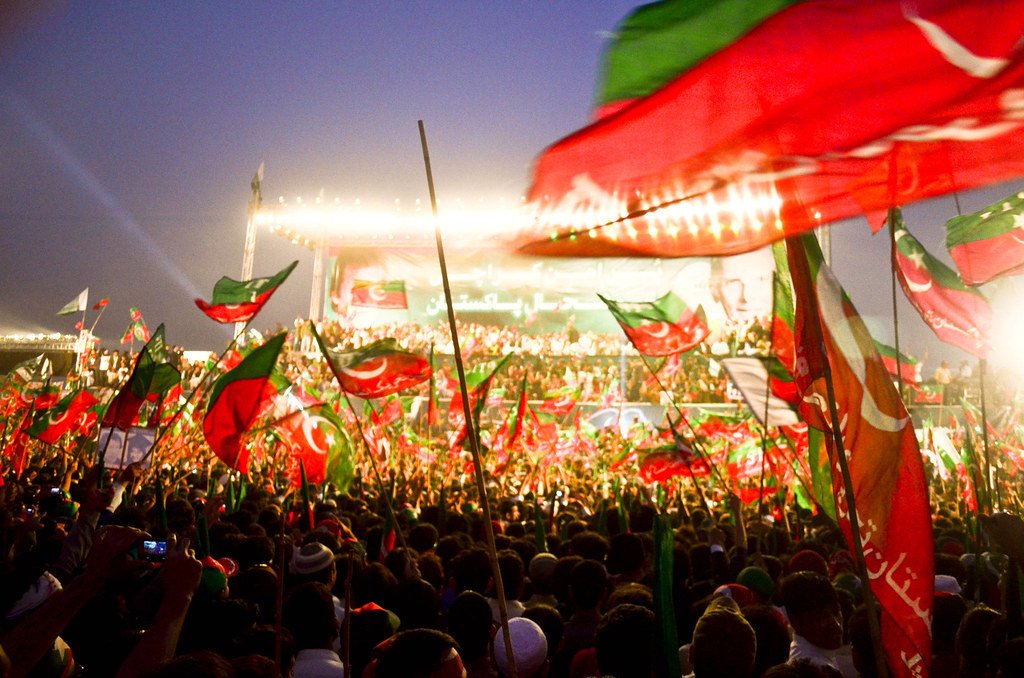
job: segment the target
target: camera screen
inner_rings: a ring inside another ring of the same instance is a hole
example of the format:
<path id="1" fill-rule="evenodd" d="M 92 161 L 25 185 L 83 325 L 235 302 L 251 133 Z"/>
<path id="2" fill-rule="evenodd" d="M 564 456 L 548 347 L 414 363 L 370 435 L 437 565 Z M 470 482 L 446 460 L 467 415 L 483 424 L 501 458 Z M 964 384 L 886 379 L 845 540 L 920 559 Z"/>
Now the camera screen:
<path id="1" fill-rule="evenodd" d="M 145 540 L 143 542 L 143 551 L 145 555 L 149 557 L 164 558 L 167 553 L 167 541 Z"/>

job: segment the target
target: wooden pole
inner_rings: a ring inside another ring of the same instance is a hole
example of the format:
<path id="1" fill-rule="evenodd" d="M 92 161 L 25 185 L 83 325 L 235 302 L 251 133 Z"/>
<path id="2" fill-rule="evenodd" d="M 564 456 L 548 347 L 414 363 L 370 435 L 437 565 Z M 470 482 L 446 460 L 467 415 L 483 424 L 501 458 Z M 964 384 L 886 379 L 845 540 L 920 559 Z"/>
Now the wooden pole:
<path id="1" fill-rule="evenodd" d="M 896 208 L 890 208 L 888 212 L 888 229 L 890 240 L 890 267 L 892 311 L 896 357 L 898 390 L 900 397 L 904 399 L 904 385 L 902 371 L 902 360 L 898 320 L 897 299 L 897 256 L 894 219 L 896 212 Z"/>
<path id="2" fill-rule="evenodd" d="M 860 532 L 860 525 L 857 514 L 853 483 L 846 454 L 843 436 L 839 426 L 840 420 L 836 403 L 834 386 L 831 369 L 827 354 L 823 362 L 823 369 L 827 392 L 830 420 L 830 427 L 833 438 L 835 458 L 838 459 L 847 500 L 848 514 L 850 519 L 853 545 L 860 576 L 864 585 L 863 589 L 864 601 L 868 611 L 869 632 L 878 676 L 888 675 L 878 618 L 873 614 L 877 600 L 871 588 Z"/>
<path id="3" fill-rule="evenodd" d="M 982 358 L 979 362 L 979 377 L 980 401 L 982 420 L 982 429 L 983 451 L 987 475 L 986 483 L 989 488 L 989 500 L 992 501 L 993 495 L 992 490 L 994 485 L 996 507 L 990 506 L 990 510 L 998 509 L 1002 511 L 1002 502 L 1001 491 L 998 481 L 998 469 L 993 469 L 989 443 L 985 388 L 985 375 L 987 368 L 987 360 Z"/>
<path id="4" fill-rule="evenodd" d="M 484 530 L 495 582 L 502 630 L 511 678 L 518 678 L 508 621 L 508 612 L 504 589 L 497 557 L 490 509 L 483 474 L 483 467 L 477 434 L 471 414 L 468 391 L 459 342 L 456 320 L 444 253 L 442 236 L 438 219 L 438 210 L 424 122 L 419 119 L 418 124 L 434 222 L 435 238 L 453 345 L 454 356 L 458 374 L 468 437 L 474 464 L 474 473 L 480 500 L 484 515 Z"/>
<path id="5" fill-rule="evenodd" d="M 346 403 L 354 418 L 357 426 L 357 430 L 362 441 L 380 493 L 384 500 L 389 519 L 393 525 L 397 540 L 402 548 L 406 547 L 405 539 L 393 508 L 391 495 L 384 483 L 377 466 L 376 459 L 370 447 L 362 426 L 361 420 L 352 403 L 346 390 L 342 386 L 341 391 L 345 399 Z M 382 537 L 387 537 L 386 532 Z"/>

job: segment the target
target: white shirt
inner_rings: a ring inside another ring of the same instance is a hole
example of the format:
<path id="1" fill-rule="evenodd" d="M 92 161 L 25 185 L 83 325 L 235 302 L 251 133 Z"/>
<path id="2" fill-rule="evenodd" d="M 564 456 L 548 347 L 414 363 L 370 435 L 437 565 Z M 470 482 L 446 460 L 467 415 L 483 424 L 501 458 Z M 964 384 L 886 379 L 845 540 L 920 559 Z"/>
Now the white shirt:
<path id="1" fill-rule="evenodd" d="M 336 652 L 328 649 L 306 649 L 298 651 L 292 674 L 293 678 L 344 678 L 345 674 L 344 666 Z"/>

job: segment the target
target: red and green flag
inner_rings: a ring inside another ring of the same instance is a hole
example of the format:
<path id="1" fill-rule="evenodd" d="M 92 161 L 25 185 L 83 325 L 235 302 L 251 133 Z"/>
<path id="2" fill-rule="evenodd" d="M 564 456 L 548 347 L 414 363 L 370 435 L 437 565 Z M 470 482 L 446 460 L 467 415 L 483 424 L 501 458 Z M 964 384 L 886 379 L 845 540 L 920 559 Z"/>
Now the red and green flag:
<path id="1" fill-rule="evenodd" d="M 708 335 L 709 331 L 702 307 L 693 310 L 677 295 L 671 291 L 652 302 L 635 302 L 613 301 L 598 294 L 639 353 L 650 356 L 667 356 L 687 351 L 701 343 Z"/>
<path id="2" fill-rule="evenodd" d="M 45 354 L 40 354 L 34 358 L 16 364 L 7 375 L 8 382 L 18 394 L 28 394 L 41 389 L 51 380 L 53 372 L 52 364 Z"/>
<path id="3" fill-rule="evenodd" d="M 151 338 L 150 332 L 138 307 L 131 307 L 129 312 L 130 316 L 130 324 L 126 329 L 120 340 L 120 344 L 127 344 L 136 340 L 141 341 L 149 342 Z"/>
<path id="4" fill-rule="evenodd" d="M 465 373 L 467 391 L 469 398 L 469 408 L 473 418 L 474 430 L 479 436 L 480 426 L 480 417 L 485 406 L 494 377 L 506 366 L 514 354 L 508 353 L 500 359 L 479 363 Z M 456 381 L 456 391 L 449 404 L 449 419 L 455 430 L 450 439 L 449 449 L 454 449 L 461 445 L 468 435 L 468 428 L 465 419 L 461 390 Z"/>
<path id="5" fill-rule="evenodd" d="M 907 384 L 916 384 L 918 380 L 917 373 L 918 360 L 901 352 L 897 352 L 895 348 L 887 345 L 875 340 L 874 344 L 886 369 L 890 375 L 894 377 L 901 376 L 903 382 Z"/>
<path id="6" fill-rule="evenodd" d="M 294 261 L 272 277 L 255 278 L 247 281 L 238 281 L 225 276 L 215 284 L 211 301 L 207 302 L 199 297 L 194 300 L 197 307 L 212 319 L 220 323 L 249 322 L 269 300 L 274 293 L 285 281 L 297 265 L 299 261 Z"/>
<path id="7" fill-rule="evenodd" d="M 693 453 L 691 449 L 679 442 L 647 450 L 643 449 L 638 451 L 641 456 L 639 466 L 640 477 L 645 483 L 663 482 L 671 478 L 679 476 L 686 476 L 690 477 L 710 475 L 710 468 L 703 458 Z"/>
<path id="8" fill-rule="evenodd" d="M 334 457 L 341 454 L 351 454 L 351 443 L 340 419 L 330 406 L 323 402 L 315 405 L 298 410 L 275 423 L 275 429 L 281 442 L 290 453 L 288 469 L 288 474 L 294 487 L 302 489 L 300 468 L 304 467 L 308 482 L 314 484 L 320 484 L 329 479 L 329 468 Z"/>
<path id="9" fill-rule="evenodd" d="M 1015 97 L 1024 84 L 1024 54 L 1017 45 L 1024 30 L 1024 0 L 970 4 L 956 0 L 923 0 L 910 4 L 886 0 L 790 2 L 755 0 L 720 0 L 706 3 L 666 2 L 641 7 L 613 33 L 599 87 L 599 120 L 550 146 L 536 160 L 527 199 L 536 217 L 518 240 L 527 253 L 567 256 L 665 256 L 726 255 L 752 250 L 778 239 L 856 215 L 877 213 L 895 205 L 996 183 L 1024 175 L 1024 135 L 1019 134 Z"/>
<path id="10" fill-rule="evenodd" d="M 226 465 L 247 474 L 249 457 L 248 451 L 241 443 L 241 439 L 248 431 L 268 401 L 276 395 L 277 390 L 269 381 L 286 338 L 286 333 L 282 332 L 251 352 L 235 368 L 218 378 L 212 389 L 203 423 L 203 432 L 208 445 Z"/>
<path id="11" fill-rule="evenodd" d="M 940 340 L 958 347 L 979 358 L 986 358 L 991 350 L 989 335 L 992 323 L 991 309 L 987 300 L 981 292 L 964 284 L 959 275 L 926 251 L 919 241 L 906 230 L 899 210 L 893 210 L 895 248 L 894 259 L 898 278 L 907 297 L 926 323 Z M 1024 245 L 1019 245 L 1019 252 L 1024 264 Z M 1019 216 L 1024 224 L 1024 212 Z M 1024 239 L 1024 229 L 1019 232 Z"/>
<path id="12" fill-rule="evenodd" d="M 582 393 L 582 387 L 578 385 L 566 384 L 558 388 L 546 391 L 543 396 L 543 400 L 538 409 L 558 416 L 563 416 L 569 414 L 573 409 L 580 398 Z"/>
<path id="13" fill-rule="evenodd" d="M 167 346 L 164 335 L 164 326 L 161 324 L 137 356 L 132 372 L 127 381 L 107 408 L 102 421 L 104 427 L 114 427 L 127 431 L 137 417 L 142 406 L 145 402 L 157 403 L 167 391 L 180 382 L 180 372 L 167 362 Z"/>
<path id="14" fill-rule="evenodd" d="M 861 317 L 825 263 L 814 235 L 807 234 L 786 241 L 796 307 L 796 381 L 801 394 L 800 412 L 811 426 L 826 432 L 838 425 L 847 457 L 859 524 L 851 525 L 845 489 L 834 446 L 829 446 L 834 494 L 839 524 L 849 544 L 856 538 L 862 541 L 871 587 L 882 607 L 882 636 L 889 667 L 899 676 L 913 676 L 910 666 L 921 665 L 926 672 L 931 660 L 930 620 L 933 596 L 933 549 L 927 481 L 913 423 Z M 826 373 L 831 372 L 838 422 L 832 420 Z"/>
<path id="15" fill-rule="evenodd" d="M 85 288 L 76 298 L 70 301 L 61 308 L 57 313 L 58 316 L 68 315 L 83 312 L 88 308 L 88 302 L 89 288 Z"/>
<path id="16" fill-rule="evenodd" d="M 97 404 L 98 400 L 88 391 L 81 390 L 69 393 L 52 407 L 42 411 L 36 411 L 32 421 L 27 430 L 27 434 L 47 444 L 53 445 L 64 435 L 78 429 L 83 416 Z"/>
<path id="17" fill-rule="evenodd" d="M 1024 274 L 1024 192 L 1018 192 L 986 207 L 975 213 L 953 217 L 946 224 L 946 246 L 960 273 L 962 280 L 969 285 L 980 285 L 1002 276 Z"/>
<path id="18" fill-rule="evenodd" d="M 99 311 L 109 305 L 109 298 L 103 298 L 92 306 L 93 310 Z"/>
<path id="19" fill-rule="evenodd" d="M 408 309 L 408 306 L 404 280 L 376 281 L 354 280 L 351 291 L 351 305 L 356 306 L 383 309 Z"/>
<path id="20" fill-rule="evenodd" d="M 377 398 L 392 394 L 421 383 L 429 379 L 432 373 L 428 359 L 403 349 L 394 338 L 383 339 L 352 351 L 343 352 L 328 348 L 312 323 L 311 330 L 321 350 L 342 388 L 348 393 L 363 398 Z"/>

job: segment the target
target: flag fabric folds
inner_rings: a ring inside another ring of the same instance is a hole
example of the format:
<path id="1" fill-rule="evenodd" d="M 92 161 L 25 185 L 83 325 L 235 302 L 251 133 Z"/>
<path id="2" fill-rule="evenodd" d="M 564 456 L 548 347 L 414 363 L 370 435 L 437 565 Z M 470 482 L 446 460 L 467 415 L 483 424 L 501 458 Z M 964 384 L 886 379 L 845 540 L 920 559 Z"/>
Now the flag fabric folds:
<path id="1" fill-rule="evenodd" d="M 722 362 L 722 366 L 750 409 L 753 415 L 762 426 L 790 426 L 799 423 L 799 417 L 789 402 L 774 393 L 772 382 L 772 376 L 761 358 L 724 358 Z"/>
<path id="2" fill-rule="evenodd" d="M 203 423 L 203 434 L 210 447 L 226 465 L 243 473 L 247 473 L 249 452 L 241 443 L 241 438 L 248 430 L 268 401 L 277 391 L 269 382 L 287 334 L 282 332 L 248 354 L 235 368 L 218 378 L 212 389 Z"/>
<path id="3" fill-rule="evenodd" d="M 894 205 L 996 183 L 1024 174 L 1024 135 L 1019 134 L 1019 91 L 1024 83 L 1024 52 L 1017 47 L 1024 28 L 1024 0 L 989 3 L 931 0 L 915 2 L 824 0 L 791 4 L 747 0 L 743 2 L 665 3 L 641 9 L 653 18 L 614 35 L 609 62 L 600 104 L 627 103 L 546 149 L 536 161 L 527 198 L 534 217 L 517 241 L 523 252 L 560 256 L 671 256 L 724 255 L 752 250 L 778 239 L 859 214 L 873 214 Z M 692 56 L 653 58 L 650 53 L 686 50 L 671 33 L 712 36 L 696 41 Z M 640 86 L 620 86 L 628 72 Z M 688 7 L 708 6 L 708 15 Z M 667 46 L 656 43 L 661 30 Z"/>
<path id="4" fill-rule="evenodd" d="M 356 306 L 383 309 L 404 309 L 408 307 L 404 280 L 376 281 L 354 280 L 351 291 L 351 305 Z"/>
<path id="5" fill-rule="evenodd" d="M 223 277 L 215 284 L 211 301 L 207 302 L 198 298 L 194 300 L 197 307 L 213 320 L 220 323 L 248 322 L 258 313 L 298 264 L 298 260 L 293 262 L 273 276 L 243 281 L 237 281 L 228 277 Z"/>
<path id="6" fill-rule="evenodd" d="M 432 372 L 428 359 L 403 349 L 394 338 L 383 339 L 352 351 L 344 352 L 328 348 L 312 323 L 311 330 L 324 356 L 343 389 L 350 394 L 363 398 L 379 398 L 419 384 L 429 379 Z"/>
<path id="7" fill-rule="evenodd" d="M 898 279 L 908 299 L 940 340 L 957 347 L 979 358 L 987 358 L 991 348 L 989 334 L 992 323 L 991 307 L 980 291 L 967 286 L 955 272 L 926 251 L 919 241 L 907 231 L 899 211 L 893 210 L 895 250 L 894 257 Z M 1024 244 L 1019 251 L 1024 265 Z M 964 262 L 974 258 L 970 255 Z M 1024 224 L 1024 213 L 1020 217 Z"/>
<path id="8" fill-rule="evenodd" d="M 56 444 L 60 437 L 81 427 L 83 416 L 99 402 L 92 394 L 87 391 L 82 390 L 69 393 L 52 407 L 42 411 L 36 411 L 32 421 L 27 430 L 28 435 L 50 445 Z"/>
<path id="9" fill-rule="evenodd" d="M 121 338 L 120 343 L 125 344 L 130 343 L 135 340 L 149 342 L 151 338 L 150 332 L 138 307 L 131 307 L 129 311 L 130 317 L 130 323 Z"/>
<path id="10" fill-rule="evenodd" d="M 1019 192 L 990 205 L 975 213 L 954 217 L 946 222 L 946 246 L 964 282 L 970 285 L 980 285 L 1002 276 L 1024 273 L 1024 192 Z"/>
<path id="11" fill-rule="evenodd" d="M 918 361 L 915 359 L 901 352 L 897 352 L 895 348 L 887 345 L 875 340 L 875 347 L 887 371 L 894 377 L 901 376 L 903 382 L 909 384 L 916 384 L 919 380 L 917 374 Z M 897 361 L 897 354 L 899 358 Z"/>
<path id="12" fill-rule="evenodd" d="M 639 353 L 650 356 L 663 356 L 677 354 L 693 348 L 707 337 L 709 331 L 702 308 L 690 309 L 684 300 L 671 291 L 652 302 L 635 302 L 613 301 L 598 294 Z"/>
<path id="13" fill-rule="evenodd" d="M 859 530 L 871 586 L 882 607 L 882 637 L 889 666 L 896 676 L 916 676 L 915 666 L 929 667 L 931 655 L 930 622 L 933 593 L 933 549 L 928 491 L 920 452 L 912 422 L 864 324 L 846 294 L 823 261 L 817 242 L 811 234 L 788 240 L 787 245 L 796 306 L 796 382 L 802 394 L 800 412 L 810 425 L 826 432 L 839 425 L 849 467 L 858 514 Z M 829 448 L 838 521 L 849 544 L 855 538 L 849 515 L 847 497 L 833 444 Z M 830 369 L 839 421 L 832 421 L 826 383 L 826 371 Z"/>
<path id="14" fill-rule="evenodd" d="M 69 315 L 85 311 L 88 306 L 88 302 L 89 288 L 85 288 L 76 298 L 70 301 L 61 308 L 57 313 L 58 316 Z"/>
<path id="15" fill-rule="evenodd" d="M 164 335 L 164 326 L 161 324 L 137 356 L 133 369 L 127 381 L 109 405 L 103 418 L 102 425 L 127 430 L 136 418 L 144 402 L 159 402 L 161 396 L 180 381 L 180 372 L 167 362 L 167 347 Z"/>

